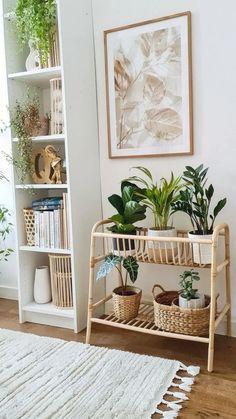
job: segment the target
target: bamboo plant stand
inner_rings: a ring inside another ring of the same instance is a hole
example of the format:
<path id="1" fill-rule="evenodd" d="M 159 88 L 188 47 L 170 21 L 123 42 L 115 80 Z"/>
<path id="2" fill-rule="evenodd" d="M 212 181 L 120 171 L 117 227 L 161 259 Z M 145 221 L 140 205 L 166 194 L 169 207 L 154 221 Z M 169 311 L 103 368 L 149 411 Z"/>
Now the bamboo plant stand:
<path id="1" fill-rule="evenodd" d="M 214 344 L 214 339 L 216 328 L 227 314 L 227 335 L 231 336 L 231 316 L 230 303 L 231 299 L 230 290 L 230 245 L 229 228 L 227 224 L 221 224 L 215 227 L 213 234 L 211 239 L 187 238 L 187 231 L 178 231 L 178 236 L 174 238 L 158 237 L 148 237 L 146 229 L 140 229 L 136 236 L 113 234 L 109 232 L 104 232 L 104 226 L 111 222 L 108 220 L 97 222 L 92 230 L 91 243 L 88 312 L 86 343 L 90 343 L 91 329 L 92 322 L 153 335 L 207 343 L 208 345 L 208 363 L 207 368 L 209 372 L 213 372 Z M 113 297 L 109 295 L 99 301 L 94 302 L 93 298 L 94 274 L 96 265 L 103 260 L 108 253 L 114 253 L 125 256 L 131 255 L 135 256 L 139 263 L 150 263 L 163 264 L 171 266 L 181 266 L 191 268 L 198 268 L 209 269 L 210 273 L 211 287 L 210 295 L 211 299 L 210 311 L 209 332 L 209 336 L 195 336 L 183 334 L 167 332 L 159 329 L 155 326 L 153 312 L 153 303 L 146 301 L 141 302 L 139 313 L 137 318 L 127 321 L 120 321 L 112 314 L 98 318 L 94 316 L 94 311 Z M 226 301 L 220 313 L 216 312 L 216 281 L 219 274 L 224 269 L 224 275 L 226 291 Z M 199 252 L 199 257 L 201 262 L 201 255 L 200 246 L 207 245 L 211 246 L 211 263 L 207 265 L 200 263 L 196 264 L 193 260 L 193 247 L 198 246 Z M 224 241 L 224 249 L 223 256 L 217 251 L 219 246 L 219 241 Z M 100 255 L 97 251 L 99 241 L 103 243 L 104 254 Z M 129 249 L 125 251 L 125 247 Z"/>

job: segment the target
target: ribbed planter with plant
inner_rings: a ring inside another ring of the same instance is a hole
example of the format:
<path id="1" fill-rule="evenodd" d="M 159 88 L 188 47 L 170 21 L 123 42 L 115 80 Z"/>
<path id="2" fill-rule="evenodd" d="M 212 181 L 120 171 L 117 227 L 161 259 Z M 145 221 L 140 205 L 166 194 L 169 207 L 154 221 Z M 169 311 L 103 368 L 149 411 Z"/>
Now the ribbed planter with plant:
<path id="1" fill-rule="evenodd" d="M 20 42 L 23 47 L 30 42 L 34 49 L 38 51 L 41 67 L 47 67 L 48 65 L 49 55 L 53 39 L 56 29 L 56 0 L 17 0 L 15 13 L 16 17 L 16 25 Z"/>
<path id="2" fill-rule="evenodd" d="M 128 286 L 128 277 L 134 285 L 136 281 L 138 276 L 139 263 L 138 265 L 136 258 L 130 255 L 126 257 L 120 256 L 114 254 L 110 254 L 106 256 L 104 261 L 101 265 L 97 273 L 96 278 L 97 281 L 101 279 L 106 277 L 114 268 L 118 271 L 119 275 L 120 282 L 120 286 L 114 289 L 112 294 L 114 313 L 116 317 L 120 320 L 129 320 L 133 318 L 137 317 L 142 293 L 141 289 L 133 286 Z"/>
<path id="3" fill-rule="evenodd" d="M 186 169 L 183 174 L 183 179 L 186 183 L 186 189 L 180 191 L 179 199 L 172 204 L 173 213 L 180 211 L 185 213 L 189 216 L 193 229 L 188 234 L 190 238 L 211 239 L 213 232 L 215 220 L 220 211 L 225 207 L 227 200 L 225 197 L 219 201 L 211 213 L 211 206 L 214 193 L 214 188 L 212 184 L 207 187 L 207 180 L 206 176 L 209 168 L 204 168 L 203 163 L 195 169 L 190 166 L 186 166 Z M 193 258 L 195 263 L 207 264 L 211 263 L 211 245 L 203 244 L 193 243 Z"/>
<path id="4" fill-rule="evenodd" d="M 137 193 L 142 191 L 136 185 L 130 182 L 124 181 L 121 184 L 121 197 L 117 194 L 110 195 L 108 199 L 111 205 L 117 210 L 117 214 L 116 214 L 108 218 L 114 223 L 111 227 L 108 227 L 108 230 L 115 234 L 130 235 L 136 235 L 137 227 L 135 223 L 142 220 L 146 219 L 146 205 L 140 203 L 141 199 Z M 121 251 L 130 249 L 134 249 L 134 240 L 123 239 L 118 239 L 114 238 L 113 243 L 114 250 L 119 250 Z"/>
<path id="5" fill-rule="evenodd" d="M 200 279 L 199 273 L 192 269 L 188 271 L 184 271 L 180 276 L 181 280 L 179 284 L 181 288 L 179 295 L 179 305 L 181 308 L 185 308 L 196 309 L 203 308 L 205 305 L 205 297 L 202 293 L 201 295 L 196 288 L 193 288 L 193 285 L 194 281 L 199 281 Z"/>
<path id="6" fill-rule="evenodd" d="M 128 179 L 130 181 L 134 181 L 140 183 L 144 188 L 134 193 L 141 198 L 143 203 L 149 208 L 153 216 L 153 226 L 148 229 L 148 236 L 157 237 L 177 237 L 177 230 L 172 225 L 170 220 L 172 211 L 172 204 L 176 202 L 179 198 L 180 191 L 183 186 L 181 179 L 181 177 L 174 177 L 173 173 L 171 173 L 171 177 L 169 181 L 162 177 L 159 182 L 154 181 L 152 174 L 146 167 L 134 167 L 146 176 L 147 180 L 146 180 L 139 176 L 133 176 Z M 175 243 L 167 243 L 169 242 L 160 243 L 160 247 L 156 245 L 151 241 L 148 244 L 150 256 L 153 256 L 153 249 L 154 247 L 157 258 L 164 257 L 172 258 L 172 249 L 176 249 Z"/>

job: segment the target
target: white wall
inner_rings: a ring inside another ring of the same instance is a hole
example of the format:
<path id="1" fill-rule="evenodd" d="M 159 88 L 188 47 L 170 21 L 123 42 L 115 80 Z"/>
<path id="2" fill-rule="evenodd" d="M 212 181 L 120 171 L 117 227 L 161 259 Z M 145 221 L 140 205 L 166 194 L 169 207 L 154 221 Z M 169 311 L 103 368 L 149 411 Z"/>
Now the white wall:
<path id="1" fill-rule="evenodd" d="M 235 165 L 236 147 L 236 82 L 235 27 L 236 5 L 235 0 L 224 2 L 220 0 L 156 0 L 93 0 L 93 11 L 98 100 L 101 170 L 102 192 L 104 218 L 114 213 L 107 200 L 108 195 L 119 191 L 119 181 L 130 174 L 129 169 L 133 166 L 142 165 L 148 167 L 156 177 L 169 176 L 171 169 L 176 175 L 181 174 L 186 164 L 195 166 L 202 163 L 210 167 L 209 178 L 216 190 L 216 200 L 225 196 L 228 200 L 227 206 L 218 218 L 218 222 L 225 221 L 230 224 L 232 237 L 232 280 L 233 314 L 236 319 L 236 284 L 234 280 L 234 273 L 236 269 L 236 260 L 234 253 L 236 242 L 236 219 L 235 215 L 236 201 L 235 185 L 236 181 L 236 169 Z M 103 30 L 145 20 L 182 12 L 188 10 L 192 11 L 192 44 L 193 68 L 194 152 L 194 156 L 140 158 L 109 160 L 108 155 L 107 140 L 104 63 Z M 164 267 L 160 268 L 153 266 L 144 271 L 144 281 L 140 282 L 145 294 L 149 296 L 153 282 L 165 283 L 167 278 L 167 287 L 175 287 L 178 281 L 179 269 Z M 179 227 L 188 227 L 188 219 L 176 215 L 174 222 Z M 209 280 L 205 271 L 202 275 L 202 288 L 209 288 Z M 112 288 L 113 284 L 108 284 L 108 288 Z"/>
<path id="2" fill-rule="evenodd" d="M 0 204 L 5 206 L 13 213 L 14 206 L 12 184 L 12 167 L 7 162 L 2 152 L 10 153 L 11 146 L 10 139 L 10 133 L 8 129 L 2 135 L 0 132 L 0 171 L 2 171 L 9 180 L 9 182 L 4 181 L 0 181 Z M 0 297 L 16 298 L 17 294 L 17 290 L 16 255 L 13 253 L 10 257 L 8 262 L 0 262 Z M 1 88 L 0 103 L 0 128 L 3 120 L 6 124 L 8 121 L 8 116 L 7 105 L 8 101 L 6 80 L 5 67 L 6 69 L 5 60 L 5 55 L 3 33 L 3 26 L 0 22 L 0 84 Z M 14 249 L 15 245 L 14 227 L 13 225 L 13 230 L 7 241 L 6 245 Z M 2 18 L 2 2 L 0 2 L 0 18 Z M 13 216 L 12 216 L 11 222 L 15 221 Z"/>

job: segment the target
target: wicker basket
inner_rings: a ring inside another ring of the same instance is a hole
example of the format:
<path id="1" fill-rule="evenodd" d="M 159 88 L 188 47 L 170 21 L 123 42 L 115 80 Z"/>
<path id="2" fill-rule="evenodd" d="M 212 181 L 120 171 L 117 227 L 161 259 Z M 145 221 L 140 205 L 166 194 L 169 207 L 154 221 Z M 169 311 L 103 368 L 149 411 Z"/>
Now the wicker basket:
<path id="1" fill-rule="evenodd" d="M 177 333 L 197 336 L 209 334 L 210 303 L 210 297 L 206 295 L 205 297 L 206 301 L 206 307 L 199 309 L 190 309 L 180 308 L 178 305 L 178 291 L 166 291 L 159 285 L 154 285 L 153 289 L 154 305 L 154 320 L 157 327 L 162 330 Z M 161 289 L 162 293 L 158 295 L 155 295 L 155 290 L 157 287 Z"/>
<path id="2" fill-rule="evenodd" d="M 122 289 L 122 287 L 118 287 L 114 289 L 112 294 L 113 302 L 114 313 L 116 318 L 120 320 L 130 320 L 136 317 L 137 317 L 139 309 L 142 292 L 139 288 L 131 286 L 127 286 L 126 289 L 128 291 L 133 292 L 136 294 L 128 295 L 121 295 Z"/>
<path id="3" fill-rule="evenodd" d="M 52 293 L 52 300 L 54 304 L 58 307 L 63 308 L 69 308 L 73 307 L 72 286 L 71 260 L 71 257 L 67 255 L 63 255 L 49 254 L 50 268 L 51 283 Z"/>
<path id="4" fill-rule="evenodd" d="M 27 245 L 30 246 L 34 246 L 35 244 L 35 218 L 34 211 L 30 208 L 26 208 L 24 209 L 23 209 L 25 224 L 26 233 Z"/>

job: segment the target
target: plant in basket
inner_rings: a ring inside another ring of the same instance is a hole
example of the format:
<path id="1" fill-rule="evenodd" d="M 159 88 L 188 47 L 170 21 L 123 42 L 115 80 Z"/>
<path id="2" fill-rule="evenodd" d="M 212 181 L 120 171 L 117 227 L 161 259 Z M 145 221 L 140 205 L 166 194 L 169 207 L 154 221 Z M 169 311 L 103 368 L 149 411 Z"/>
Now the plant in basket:
<path id="1" fill-rule="evenodd" d="M 172 204 L 178 200 L 180 196 L 180 191 L 183 186 L 181 179 L 181 177 L 174 177 L 172 172 L 170 180 L 163 178 L 160 179 L 159 183 L 153 179 L 151 172 L 146 167 L 136 167 L 134 168 L 142 172 L 146 176 L 147 180 L 144 179 L 138 176 L 133 176 L 127 180 L 129 180 L 141 183 L 145 187 L 139 191 L 135 191 L 136 195 L 140 197 L 142 201 L 151 211 L 153 215 L 153 226 L 148 229 L 148 235 L 156 237 L 177 237 L 177 230 L 172 226 L 170 221 L 172 210 Z M 161 258 L 165 258 L 167 249 L 168 258 L 172 256 L 172 248 L 171 243 L 166 242 L 160 244 L 161 251 L 156 251 L 158 259 L 162 252 Z M 150 241 L 149 246 L 150 249 L 158 247 L 154 243 Z M 173 247 L 176 248 L 175 243 L 173 243 Z M 152 256 L 152 250 L 150 252 Z"/>
<path id="2" fill-rule="evenodd" d="M 121 182 L 121 196 L 115 194 L 111 195 L 108 199 L 112 206 L 117 210 L 117 214 L 116 214 L 108 218 L 114 223 L 111 227 L 108 227 L 108 230 L 116 234 L 135 235 L 137 228 L 134 224 L 135 223 L 142 220 L 146 218 L 146 206 L 140 203 L 141 200 L 137 193 L 142 191 L 135 184 L 125 181 Z M 134 249 L 134 240 L 130 240 L 130 247 L 128 239 L 122 240 L 113 239 L 113 244 L 114 250 L 117 250 L 119 245 L 119 250 L 124 251 L 124 246 L 127 251 L 129 248 Z"/>
<path id="3" fill-rule="evenodd" d="M 199 281 L 200 279 L 199 273 L 192 269 L 188 271 L 184 271 L 180 276 L 181 280 L 179 284 L 181 287 L 179 298 L 179 306 L 183 308 L 192 308 L 196 309 L 201 308 L 205 306 L 205 296 L 202 294 L 198 294 L 198 289 L 194 288 L 193 289 L 193 285 L 194 281 Z"/>
<path id="4" fill-rule="evenodd" d="M 214 188 L 212 184 L 206 187 L 207 180 L 206 176 L 209 168 L 204 168 L 203 163 L 195 169 L 190 166 L 186 166 L 186 169 L 183 174 L 183 180 L 186 181 L 186 190 L 180 190 L 179 199 L 172 203 L 172 214 L 178 211 L 184 212 L 189 216 L 193 229 L 194 230 L 189 232 L 189 238 L 211 239 L 213 232 L 215 220 L 220 211 L 223 209 L 226 204 L 226 198 L 221 199 L 214 208 L 212 214 L 210 211 L 212 200 L 214 193 Z M 211 263 L 211 246 L 207 244 L 198 245 L 193 243 L 193 254 L 194 262 L 204 264 Z"/>
<path id="5" fill-rule="evenodd" d="M 96 278 L 97 281 L 101 279 L 106 277 L 114 268 L 118 271 L 119 275 L 120 282 L 120 286 L 114 289 L 112 294 L 114 311 L 116 317 L 121 320 L 129 320 L 136 317 L 138 313 L 141 297 L 142 292 L 139 288 L 132 286 L 128 286 L 128 277 L 133 284 L 137 281 L 139 265 L 137 262 L 136 258 L 130 255 L 126 257 L 110 254 L 106 256 L 104 261 L 101 265 L 97 273 Z"/>

